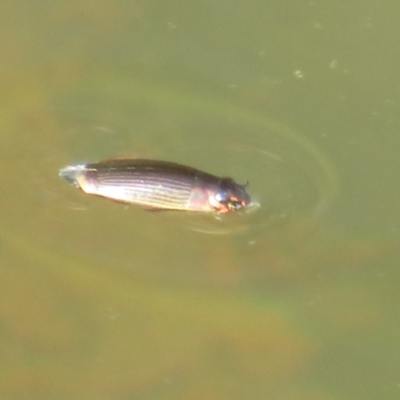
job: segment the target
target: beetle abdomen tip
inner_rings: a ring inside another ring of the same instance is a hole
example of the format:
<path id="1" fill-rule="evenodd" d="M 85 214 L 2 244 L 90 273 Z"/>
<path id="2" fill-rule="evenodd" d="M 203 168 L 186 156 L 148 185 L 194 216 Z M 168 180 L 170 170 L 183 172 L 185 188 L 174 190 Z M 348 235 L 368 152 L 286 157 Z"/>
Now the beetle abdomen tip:
<path id="1" fill-rule="evenodd" d="M 69 165 L 65 167 L 60 169 L 59 174 L 60 178 L 61 177 L 70 184 L 77 187 L 80 187 L 78 180 L 82 173 L 86 171 L 86 165 L 84 164 L 78 164 L 76 165 Z"/>

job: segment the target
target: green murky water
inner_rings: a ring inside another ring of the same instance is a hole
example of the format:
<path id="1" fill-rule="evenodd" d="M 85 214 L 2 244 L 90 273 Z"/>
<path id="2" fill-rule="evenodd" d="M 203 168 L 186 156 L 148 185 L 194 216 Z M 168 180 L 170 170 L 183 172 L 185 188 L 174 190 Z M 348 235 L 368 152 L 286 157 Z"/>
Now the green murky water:
<path id="1" fill-rule="evenodd" d="M 54 2 L 3 1 L 0 6 L 1 35 L 0 114 L 1 250 L 0 289 L 1 399 L 393 399 L 400 396 L 399 331 L 398 312 L 400 192 L 398 183 L 399 111 L 397 24 L 400 7 L 391 2 L 371 5 L 342 2 L 205 2 L 60 1 Z M 69 163 L 98 160 L 115 156 L 145 157 L 180 162 L 212 173 L 250 182 L 249 191 L 261 206 L 252 213 L 222 218 L 174 213 L 152 213 L 84 195 L 57 177 L 59 168 Z"/>

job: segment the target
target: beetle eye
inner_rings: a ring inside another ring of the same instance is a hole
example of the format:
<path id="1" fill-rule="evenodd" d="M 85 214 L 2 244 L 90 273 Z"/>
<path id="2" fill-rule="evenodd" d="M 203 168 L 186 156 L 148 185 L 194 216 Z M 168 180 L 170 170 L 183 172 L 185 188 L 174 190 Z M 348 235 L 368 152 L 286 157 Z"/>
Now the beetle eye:
<path id="1" fill-rule="evenodd" d="M 229 201 L 230 197 L 228 193 L 224 192 L 219 192 L 215 195 L 215 199 L 220 203 L 227 203 Z"/>

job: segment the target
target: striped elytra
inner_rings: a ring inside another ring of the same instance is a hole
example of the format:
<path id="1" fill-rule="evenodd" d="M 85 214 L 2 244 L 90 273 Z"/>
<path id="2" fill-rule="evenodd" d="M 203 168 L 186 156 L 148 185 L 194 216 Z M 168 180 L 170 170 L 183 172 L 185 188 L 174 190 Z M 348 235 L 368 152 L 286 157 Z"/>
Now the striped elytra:
<path id="1" fill-rule="evenodd" d="M 136 159 L 114 159 L 95 163 L 71 165 L 60 170 L 60 176 L 73 185 L 80 188 L 86 193 L 101 196 L 125 203 L 136 204 L 148 209 L 159 210 L 180 210 L 210 212 L 224 213 L 238 210 L 247 206 L 251 200 L 244 187 L 236 183 L 230 178 L 222 178 L 179 164 L 163 161 Z"/>

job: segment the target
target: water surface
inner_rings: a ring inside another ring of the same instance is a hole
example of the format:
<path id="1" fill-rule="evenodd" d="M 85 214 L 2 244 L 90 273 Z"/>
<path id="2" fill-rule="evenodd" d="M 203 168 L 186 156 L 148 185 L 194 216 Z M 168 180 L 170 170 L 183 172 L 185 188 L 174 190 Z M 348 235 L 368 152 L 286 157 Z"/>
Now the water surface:
<path id="1" fill-rule="evenodd" d="M 1 47 L 0 181 L 2 186 L 0 231 L 2 258 L 0 299 L 2 352 L 0 393 L 3 399 L 91 398 L 96 399 L 390 399 L 399 397 L 398 249 L 400 213 L 398 176 L 398 150 L 397 19 L 400 9 L 396 4 L 361 5 L 355 2 L 281 2 L 277 4 L 214 2 L 85 2 L 1 2 L 0 15 Z M 58 178 L 58 169 L 69 163 L 92 161 L 118 156 L 164 159 L 185 164 L 241 182 L 250 181 L 249 191 L 260 205 L 254 212 L 221 218 L 177 213 L 153 213 L 84 195 Z"/>

